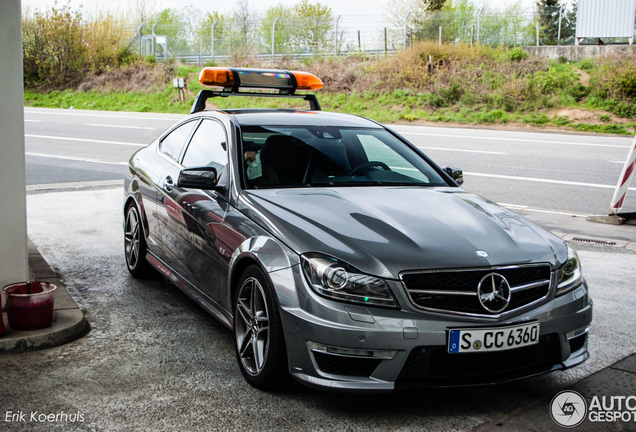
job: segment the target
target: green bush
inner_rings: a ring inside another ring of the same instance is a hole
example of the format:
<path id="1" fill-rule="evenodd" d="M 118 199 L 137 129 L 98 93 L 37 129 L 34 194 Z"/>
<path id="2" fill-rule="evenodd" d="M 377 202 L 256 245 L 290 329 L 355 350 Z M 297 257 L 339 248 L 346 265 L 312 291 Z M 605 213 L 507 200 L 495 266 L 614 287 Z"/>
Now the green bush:
<path id="1" fill-rule="evenodd" d="M 587 58 L 576 63 L 579 68 L 583 70 L 589 71 L 593 69 L 595 65 L 593 61 L 591 59 Z"/>
<path id="2" fill-rule="evenodd" d="M 551 121 L 549 118 L 546 114 L 542 113 L 531 113 L 533 114 L 523 116 L 522 119 L 523 122 L 532 124 L 537 125 L 542 125 L 547 123 Z"/>
<path id="3" fill-rule="evenodd" d="M 128 63 L 131 56 L 130 52 L 122 48 L 125 39 L 129 36 L 122 16 L 117 16 L 115 12 L 99 11 L 90 19 L 85 19 L 80 10 L 72 10 L 68 4 L 59 7 L 57 3 L 52 8 L 43 10 L 37 9 L 32 13 L 28 12 L 22 17 L 23 67 L 26 87 L 45 90 L 70 88 L 76 85 L 87 75 L 93 72 Z"/>
<path id="4" fill-rule="evenodd" d="M 612 124 L 608 125 L 588 124 L 577 124 L 570 126 L 575 130 L 587 132 L 606 133 L 613 133 L 618 134 L 631 135 L 632 133 L 626 129 L 623 125 Z"/>
<path id="5" fill-rule="evenodd" d="M 522 60 L 526 59 L 529 57 L 529 53 L 525 52 L 521 47 L 517 47 L 508 51 L 508 58 L 509 60 L 518 62 Z"/>

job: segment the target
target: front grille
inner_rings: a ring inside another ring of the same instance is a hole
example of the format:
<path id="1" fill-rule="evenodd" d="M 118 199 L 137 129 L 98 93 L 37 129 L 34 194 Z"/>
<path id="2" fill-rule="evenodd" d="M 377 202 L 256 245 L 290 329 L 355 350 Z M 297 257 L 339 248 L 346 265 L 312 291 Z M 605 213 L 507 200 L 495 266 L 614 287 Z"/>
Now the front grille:
<path id="1" fill-rule="evenodd" d="M 437 346 L 417 347 L 412 350 L 398 378 L 403 387 L 423 385 L 454 385 L 488 383 L 492 383 L 548 371 L 561 362 L 559 338 L 557 334 L 541 335 L 538 344 L 505 351 L 456 354 L 448 354 L 446 346 Z"/>
<path id="2" fill-rule="evenodd" d="M 325 373 L 340 375 L 365 377 L 369 377 L 375 370 L 382 360 L 376 359 L 357 358 L 340 356 L 317 352 L 312 352 L 313 355 L 320 370 Z"/>
<path id="3" fill-rule="evenodd" d="M 404 273 L 400 276 L 415 307 L 431 310 L 488 316 L 511 312 L 544 298 L 549 294 L 551 272 L 550 265 L 539 265 L 519 266 L 503 268 L 488 268 L 453 270 L 444 270 L 432 272 L 412 272 Z M 490 273 L 496 273 L 504 277 L 508 282 L 512 292 L 509 305 L 504 310 L 498 313 L 491 313 L 484 308 L 479 301 L 477 293 L 480 280 Z"/>

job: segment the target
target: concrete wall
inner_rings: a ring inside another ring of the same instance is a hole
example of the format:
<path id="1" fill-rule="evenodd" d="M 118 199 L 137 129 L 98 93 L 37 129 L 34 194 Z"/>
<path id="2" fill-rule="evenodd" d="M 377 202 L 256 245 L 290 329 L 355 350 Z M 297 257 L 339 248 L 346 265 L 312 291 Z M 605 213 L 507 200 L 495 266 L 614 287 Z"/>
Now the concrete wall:
<path id="1" fill-rule="evenodd" d="M 582 45 L 578 46 L 538 46 L 540 47 L 531 46 L 523 47 L 523 50 L 531 54 L 545 57 L 550 59 L 557 60 L 562 57 L 570 61 L 578 61 L 586 58 L 595 57 L 602 57 L 614 55 L 628 56 L 636 56 L 636 45 Z"/>
<path id="2" fill-rule="evenodd" d="M 28 275 L 26 215 L 25 157 L 24 138 L 23 85 L 21 14 L 20 0 L 0 0 L 0 93 L 0 270 L 0 288 L 12 282 L 27 280 Z"/>

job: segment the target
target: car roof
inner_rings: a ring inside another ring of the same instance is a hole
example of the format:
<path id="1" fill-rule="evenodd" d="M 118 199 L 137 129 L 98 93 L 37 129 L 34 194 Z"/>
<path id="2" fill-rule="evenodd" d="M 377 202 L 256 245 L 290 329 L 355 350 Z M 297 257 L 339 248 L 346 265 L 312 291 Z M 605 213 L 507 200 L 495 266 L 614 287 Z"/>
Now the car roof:
<path id="1" fill-rule="evenodd" d="M 240 125 L 271 126 L 330 126 L 353 127 L 376 128 L 383 128 L 380 125 L 367 119 L 361 117 L 345 114 L 320 111 L 309 111 L 285 109 L 227 109 L 218 111 L 221 112 L 234 115 Z"/>

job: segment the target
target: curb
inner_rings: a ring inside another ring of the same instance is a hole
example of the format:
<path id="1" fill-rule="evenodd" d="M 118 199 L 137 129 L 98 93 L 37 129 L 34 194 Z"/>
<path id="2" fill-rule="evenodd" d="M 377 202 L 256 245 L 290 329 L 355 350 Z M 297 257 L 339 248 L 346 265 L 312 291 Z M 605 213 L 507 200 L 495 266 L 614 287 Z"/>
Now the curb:
<path id="1" fill-rule="evenodd" d="M 28 239 L 28 254 L 30 279 L 47 280 L 58 286 L 54 296 L 54 313 L 52 326 L 44 329 L 31 331 L 17 331 L 9 327 L 6 313 L 1 313 L 5 326 L 5 333 L 0 338 L 0 353 L 12 353 L 45 349 L 68 343 L 86 335 L 90 332 L 90 325 L 86 320 L 83 313 L 69 294 L 58 274 L 54 272 L 39 252 L 31 240 Z"/>

